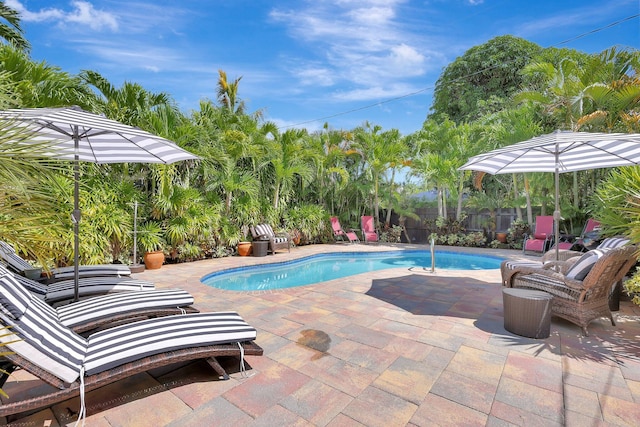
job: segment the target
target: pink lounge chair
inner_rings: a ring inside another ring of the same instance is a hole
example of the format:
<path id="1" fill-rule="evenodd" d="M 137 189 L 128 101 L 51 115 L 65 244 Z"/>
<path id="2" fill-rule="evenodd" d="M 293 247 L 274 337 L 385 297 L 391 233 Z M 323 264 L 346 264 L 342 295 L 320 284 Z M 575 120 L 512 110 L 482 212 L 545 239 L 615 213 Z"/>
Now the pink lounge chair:
<path id="1" fill-rule="evenodd" d="M 528 236 L 525 240 L 523 246 L 523 251 L 545 252 L 550 244 L 553 237 L 554 227 L 554 223 L 553 216 L 536 216 L 535 227 L 533 234 Z"/>
<path id="2" fill-rule="evenodd" d="M 334 231 L 334 237 L 336 241 L 339 239 L 343 241 L 347 239 L 352 243 L 361 243 L 357 235 L 354 230 L 347 232 L 344 231 L 337 217 L 331 217 L 330 219 L 333 231 Z"/>
<path id="3" fill-rule="evenodd" d="M 374 218 L 371 216 L 362 216 L 361 221 L 362 233 L 365 243 L 370 242 L 378 242 L 379 238 L 375 226 Z"/>

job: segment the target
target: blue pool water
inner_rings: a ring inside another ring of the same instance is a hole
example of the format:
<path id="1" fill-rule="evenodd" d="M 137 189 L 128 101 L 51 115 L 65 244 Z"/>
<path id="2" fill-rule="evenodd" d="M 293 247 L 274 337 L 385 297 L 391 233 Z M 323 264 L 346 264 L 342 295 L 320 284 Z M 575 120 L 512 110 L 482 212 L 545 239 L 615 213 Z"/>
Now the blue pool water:
<path id="1" fill-rule="evenodd" d="M 272 290 L 313 284 L 367 272 L 391 268 L 424 269 L 431 270 L 431 252 L 422 250 L 367 252 L 356 253 L 346 252 L 321 254 L 290 261 L 236 268 L 212 273 L 202 278 L 202 282 L 209 286 L 222 289 L 240 291 Z M 473 270 L 498 269 L 503 258 L 491 256 L 484 256 L 441 251 L 436 251 L 435 256 L 437 269 Z"/>

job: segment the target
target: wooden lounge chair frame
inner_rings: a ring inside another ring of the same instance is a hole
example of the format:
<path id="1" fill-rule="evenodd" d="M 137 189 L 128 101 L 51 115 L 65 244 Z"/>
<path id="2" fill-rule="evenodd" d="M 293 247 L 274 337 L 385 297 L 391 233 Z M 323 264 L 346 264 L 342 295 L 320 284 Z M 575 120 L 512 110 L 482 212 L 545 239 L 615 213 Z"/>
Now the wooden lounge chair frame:
<path id="1" fill-rule="evenodd" d="M 263 349 L 252 341 L 242 342 L 242 352 L 236 343 L 189 348 L 181 350 L 171 351 L 143 358 L 91 376 L 84 377 L 84 390 L 87 392 L 128 377 L 138 373 L 175 363 L 203 359 L 225 380 L 229 379 L 228 375 L 215 358 L 224 356 L 239 356 L 243 355 L 259 356 L 263 355 Z M 0 366 L 9 373 L 18 366 L 58 389 L 47 394 L 0 405 L 0 416 L 6 416 L 49 406 L 80 395 L 80 382 L 76 381 L 71 384 L 67 384 L 51 374 L 16 354 L 5 355 Z M 8 377 L 6 373 L 0 376 L 0 387 L 4 384 Z"/>
<path id="2" fill-rule="evenodd" d="M 625 246 L 611 249 L 602 256 L 594 265 L 582 281 L 569 278 L 563 274 L 549 270 L 535 269 L 531 271 L 523 271 L 514 278 L 513 287 L 542 290 L 553 295 L 552 306 L 552 314 L 565 319 L 581 327 L 584 335 L 588 336 L 587 327 L 591 321 L 601 317 L 609 317 L 613 326 L 617 325 L 609 307 L 609 298 L 613 288 L 629 271 L 637 261 L 636 254 L 637 250 L 636 246 Z M 566 263 L 576 262 L 577 258 L 573 258 Z"/>

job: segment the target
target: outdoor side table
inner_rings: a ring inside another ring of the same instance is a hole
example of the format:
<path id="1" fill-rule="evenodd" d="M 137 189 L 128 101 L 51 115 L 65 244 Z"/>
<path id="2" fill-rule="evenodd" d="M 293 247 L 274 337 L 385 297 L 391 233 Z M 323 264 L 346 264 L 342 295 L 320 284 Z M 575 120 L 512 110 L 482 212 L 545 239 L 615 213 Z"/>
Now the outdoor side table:
<path id="1" fill-rule="evenodd" d="M 252 246 L 253 256 L 258 257 L 262 257 L 267 255 L 268 251 L 268 249 L 269 241 L 265 241 L 255 240 L 252 242 Z"/>
<path id="2" fill-rule="evenodd" d="M 521 336 L 539 339 L 549 337 L 550 333 L 551 304 L 553 297 L 551 294 L 542 291 L 519 288 L 503 288 L 504 328 L 508 331 Z"/>

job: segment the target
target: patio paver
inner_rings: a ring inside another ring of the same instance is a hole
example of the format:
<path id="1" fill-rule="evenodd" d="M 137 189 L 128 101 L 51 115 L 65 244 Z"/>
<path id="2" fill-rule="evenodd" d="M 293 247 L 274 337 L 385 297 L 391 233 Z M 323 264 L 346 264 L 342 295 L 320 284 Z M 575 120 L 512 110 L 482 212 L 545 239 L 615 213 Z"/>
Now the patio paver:
<path id="1" fill-rule="evenodd" d="M 200 311 L 236 310 L 258 331 L 257 343 L 264 348 L 264 357 L 247 357 L 248 377 L 241 376 L 235 359 L 224 360 L 232 379 L 222 382 L 204 363 L 161 369 L 131 377 L 90 393 L 86 426 L 192 426 L 263 426 L 286 425 L 313 426 L 469 426 L 640 425 L 640 308 L 623 299 L 615 328 L 605 318 L 591 323 L 589 337 L 582 337 L 580 327 L 553 317 L 550 337 L 541 341 L 517 336 L 503 329 L 500 270 L 456 271 L 397 268 L 329 281 L 321 284 L 268 292 L 235 292 L 209 288 L 199 281 L 204 274 L 231 267 L 287 260 L 316 253 L 359 250 L 378 251 L 419 245 L 360 245 L 340 244 L 299 247 L 267 257 L 234 257 L 171 265 L 135 275 L 156 283 L 158 287 L 179 287 L 193 293 Z M 74 399 L 11 421 L 8 425 L 74 425 L 79 399 Z M 19 396 L 39 382 L 20 370 L 2 388 L 12 396 Z M 523 259 L 521 252 L 447 247 L 447 251 L 455 250 Z"/>

